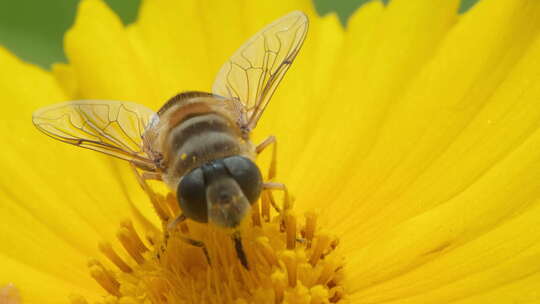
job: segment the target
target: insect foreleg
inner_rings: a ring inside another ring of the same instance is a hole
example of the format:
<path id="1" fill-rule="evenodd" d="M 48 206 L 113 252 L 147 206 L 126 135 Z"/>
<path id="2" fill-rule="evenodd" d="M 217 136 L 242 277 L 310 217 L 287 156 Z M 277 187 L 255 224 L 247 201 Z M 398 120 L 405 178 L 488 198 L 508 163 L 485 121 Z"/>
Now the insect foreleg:
<path id="1" fill-rule="evenodd" d="M 263 190 L 272 191 L 272 190 L 276 190 L 283 191 L 283 211 L 277 206 L 275 204 L 272 199 L 270 201 L 272 205 L 277 212 L 281 213 L 285 212 L 286 213 L 291 207 L 289 193 L 287 188 L 285 184 L 281 183 L 271 182 L 264 182 L 262 186 Z"/>
<path id="2" fill-rule="evenodd" d="M 149 195 L 154 194 L 154 193 L 150 188 L 148 185 L 147 181 L 150 180 L 160 180 L 161 182 L 162 178 L 161 173 L 153 171 L 149 171 L 143 170 L 142 174 L 136 169 L 140 169 L 139 165 L 135 162 L 134 161 L 130 161 L 131 167 L 139 183 L 145 192 Z"/>
<path id="3" fill-rule="evenodd" d="M 132 170 L 139 184 L 145 193 L 146 193 L 150 200 L 154 209 L 158 215 L 161 221 L 165 223 L 169 220 L 170 216 L 163 208 L 162 204 L 159 200 L 157 195 L 150 187 L 147 182 L 149 180 L 158 178 L 157 174 L 161 180 L 160 174 L 156 172 L 152 172 L 144 171 L 140 173 L 137 168 L 139 168 L 132 162 L 130 162 Z"/>
<path id="4" fill-rule="evenodd" d="M 187 220 L 187 216 L 181 214 L 172 221 L 168 223 L 164 238 L 165 248 L 167 247 L 169 238 L 172 235 L 182 241 L 190 245 L 201 248 L 206 258 L 209 265 L 211 265 L 211 262 L 208 251 L 204 242 L 192 239 L 179 234 L 180 233 L 174 233 L 179 224 Z"/>
<path id="5" fill-rule="evenodd" d="M 290 198 L 288 190 L 285 184 L 281 183 L 271 182 L 267 182 L 262 184 L 263 191 L 269 191 L 268 195 L 271 204 L 274 208 L 280 215 L 281 228 L 284 232 L 286 228 L 286 218 L 288 213 L 291 208 Z M 283 191 L 283 205 L 282 209 L 276 206 L 275 201 L 273 200 L 271 191 L 274 190 Z"/>
<path id="6" fill-rule="evenodd" d="M 275 179 L 277 168 L 277 142 L 276 137 L 272 135 L 268 137 L 256 147 L 256 153 L 259 154 L 266 148 L 271 145 L 272 145 L 272 153 L 271 160 L 268 173 L 268 180 L 273 180 L 274 177 Z"/>
<path id="7" fill-rule="evenodd" d="M 231 235 L 231 239 L 232 238 L 237 256 L 243 266 L 246 270 L 249 270 L 249 266 L 245 252 L 243 248 L 240 232 L 236 231 Z"/>

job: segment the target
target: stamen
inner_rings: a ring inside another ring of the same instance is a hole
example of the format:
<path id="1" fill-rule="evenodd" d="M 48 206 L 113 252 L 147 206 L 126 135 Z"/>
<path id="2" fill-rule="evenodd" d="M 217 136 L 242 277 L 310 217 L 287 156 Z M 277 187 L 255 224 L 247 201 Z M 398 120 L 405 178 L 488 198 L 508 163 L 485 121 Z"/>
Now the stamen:
<path id="1" fill-rule="evenodd" d="M 99 250 L 114 264 L 122 271 L 128 273 L 132 272 L 132 268 L 115 252 L 110 243 L 106 242 L 100 242 L 98 245 Z"/>
<path id="2" fill-rule="evenodd" d="M 270 191 L 263 191 L 261 194 L 261 214 L 263 219 L 267 222 L 271 221 L 270 220 L 270 200 L 269 195 Z"/>
<path id="3" fill-rule="evenodd" d="M 259 204 L 255 203 L 257 204 L 254 204 L 253 203 L 251 217 L 252 215 L 252 221 L 253 225 L 257 227 L 261 227 L 261 220 L 260 215 Z"/>
<path id="4" fill-rule="evenodd" d="M 291 250 L 295 248 L 296 242 L 296 218 L 295 216 L 291 214 L 287 214 L 286 217 L 286 225 L 285 223 L 286 231 L 286 239 L 287 249 Z"/>
<path id="5" fill-rule="evenodd" d="M 169 215 L 163 207 L 164 207 L 160 202 L 160 201 L 156 199 L 157 196 L 157 194 L 154 194 L 156 197 L 152 196 L 154 195 L 148 195 L 152 198 L 150 200 L 152 204 L 152 205 L 158 216 L 162 222 L 168 222 L 168 221 L 172 216 Z"/>
<path id="6" fill-rule="evenodd" d="M 181 213 L 181 211 L 178 204 L 178 200 L 176 198 L 172 193 L 168 193 L 166 197 L 165 196 L 165 200 L 170 211 L 170 213 L 173 217 L 176 215 Z"/>
<path id="7" fill-rule="evenodd" d="M 134 244 L 132 238 L 130 237 L 130 233 L 128 229 L 124 227 L 121 227 L 117 233 L 117 237 L 120 241 L 128 253 L 139 265 L 144 263 L 144 258 L 141 254 L 141 252 L 138 247 Z"/>
<path id="8" fill-rule="evenodd" d="M 325 233 L 320 233 L 315 243 L 315 245 L 310 259 L 309 262 L 312 266 L 315 266 L 321 257 L 323 253 L 324 250 L 329 246 L 330 242 L 330 237 Z"/>
<path id="9" fill-rule="evenodd" d="M 119 289 L 120 285 L 118 281 L 112 276 L 111 272 L 106 269 L 99 261 L 95 260 L 90 260 L 88 264 L 89 270 L 92 277 L 109 293 L 114 296 L 120 297 L 121 295 Z"/>
<path id="10" fill-rule="evenodd" d="M 135 230 L 133 225 L 131 221 L 129 220 L 124 220 L 121 224 L 121 226 L 126 228 L 133 243 L 137 248 L 140 252 L 144 252 L 148 251 L 148 249 L 144 244 L 139 236 Z"/>
<path id="11" fill-rule="evenodd" d="M 159 242 L 160 238 L 157 234 L 152 231 L 147 231 L 145 237 L 145 238 L 148 242 L 150 245 L 155 247 L 158 242 Z"/>
<path id="12" fill-rule="evenodd" d="M 269 239 L 266 237 L 258 237 L 256 241 L 260 250 L 265 258 L 269 265 L 277 266 L 279 265 L 277 257 L 276 257 L 272 248 L 269 243 Z"/>
<path id="13" fill-rule="evenodd" d="M 169 207 L 171 204 L 168 199 L 169 195 L 165 196 L 157 193 L 154 193 L 155 197 L 157 198 L 156 203 L 159 207 L 160 211 L 164 217 L 164 218 L 168 220 L 169 219 L 174 218 L 174 214 Z"/>
<path id="14" fill-rule="evenodd" d="M 325 285 L 331 278 L 331 277 L 335 270 L 336 266 L 333 262 L 333 261 L 326 260 L 326 263 L 325 263 L 317 280 L 317 284 L 320 284 Z"/>
<path id="15" fill-rule="evenodd" d="M 135 263 L 125 260 L 109 242 L 99 243 L 99 250 L 120 270 L 115 272 L 105 268 L 100 262 L 93 260 L 89 263 L 90 275 L 110 294 L 105 303 L 115 304 L 172 303 L 260 303 L 270 301 L 281 303 L 327 304 L 341 302 L 345 295 L 343 265 L 343 259 L 335 253 L 339 244 L 338 239 L 316 228 L 317 216 L 313 211 L 305 215 L 306 220 L 300 234 L 304 238 L 298 243 L 298 220 L 292 210 L 272 208 L 272 198 L 269 191 L 264 191 L 260 200 L 261 206 L 253 205 L 251 221 L 245 221 L 237 232 L 242 240 L 242 249 L 250 269 L 244 268 L 238 257 L 238 251 L 231 237 L 232 232 L 186 220 L 175 231 L 148 229 L 142 234 L 137 233 L 134 223 L 129 220 L 121 221 L 117 235 L 119 242 Z M 172 212 L 171 198 L 155 194 L 153 200 L 168 212 Z M 71 304 L 87 304 L 85 299 L 72 297 Z M 162 227 L 167 227 L 169 217 Z M 140 220 L 143 228 L 145 222 Z"/>
<path id="16" fill-rule="evenodd" d="M 287 279 L 284 273 L 283 272 L 278 270 L 278 271 L 274 272 L 271 277 L 272 282 L 275 296 L 275 303 L 280 303 L 283 301 L 284 297 L 285 289 L 287 285 L 286 283 Z"/>
<path id="17" fill-rule="evenodd" d="M 316 226 L 317 216 L 314 212 L 307 212 L 305 216 L 306 220 L 306 224 L 304 230 L 304 236 L 307 241 L 307 248 L 310 248 L 312 243 L 315 231 Z"/>
<path id="18" fill-rule="evenodd" d="M 324 301 L 328 299 L 328 290 L 324 288 L 324 287 L 320 285 L 316 285 L 310 289 L 311 296 L 311 300 L 310 304 L 320 304 L 324 303 Z"/>
<path id="19" fill-rule="evenodd" d="M 300 282 L 307 287 L 311 287 L 315 285 L 316 279 L 313 272 L 314 269 L 313 269 L 312 265 L 306 262 L 303 262 L 298 264 L 297 269 L 298 274 L 298 278 Z M 304 257 L 298 260 L 306 261 L 304 253 Z"/>
<path id="20" fill-rule="evenodd" d="M 321 259 L 325 259 L 324 258 L 335 250 L 339 244 L 339 240 L 337 237 L 333 236 L 330 239 L 329 247 L 326 251 L 325 250 L 321 256 Z"/>
<path id="21" fill-rule="evenodd" d="M 295 252 L 288 250 L 282 253 L 282 260 L 283 260 L 287 270 L 288 280 L 288 285 L 293 288 L 296 287 L 297 283 L 297 264 Z"/>
<path id="22" fill-rule="evenodd" d="M 329 301 L 332 303 L 336 303 L 343 298 L 345 292 L 343 286 L 337 286 L 331 289 L 330 288 L 330 292 Z"/>
<path id="23" fill-rule="evenodd" d="M 148 293 L 150 297 L 150 299 L 152 299 L 151 303 L 167 303 L 167 295 L 168 285 L 165 279 L 161 278 L 157 278 L 150 280 L 147 282 L 148 286 Z M 133 303 L 137 303 L 139 302 L 135 302 Z"/>

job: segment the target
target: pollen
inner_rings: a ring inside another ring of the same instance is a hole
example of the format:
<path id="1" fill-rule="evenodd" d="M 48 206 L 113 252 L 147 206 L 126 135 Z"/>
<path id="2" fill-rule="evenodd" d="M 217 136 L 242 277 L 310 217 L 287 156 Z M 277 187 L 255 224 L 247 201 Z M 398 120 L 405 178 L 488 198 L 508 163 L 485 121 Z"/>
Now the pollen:
<path id="1" fill-rule="evenodd" d="M 340 251 L 338 239 L 316 225 L 318 216 L 314 211 L 299 216 L 290 208 L 285 211 L 276 207 L 271 193 L 264 193 L 258 203 L 253 206 L 251 215 L 240 228 L 243 247 L 248 261 L 248 268 L 243 266 L 237 256 L 230 232 L 189 221 L 181 223 L 176 230 L 168 232 L 167 226 L 176 216 L 179 211 L 174 196 L 152 193 L 152 201 L 162 222 L 162 227 L 154 227 L 145 220 L 143 225 L 126 220 L 119 224 L 115 242 L 102 242 L 97 244 L 102 256 L 90 260 L 88 264 L 90 275 L 103 290 L 105 303 L 229 303 L 233 304 L 248 303 L 304 303 L 308 304 L 329 303 L 345 303 L 347 299 L 344 285 L 344 261 Z M 73 296 L 70 303 L 88 303 L 84 297 Z"/>

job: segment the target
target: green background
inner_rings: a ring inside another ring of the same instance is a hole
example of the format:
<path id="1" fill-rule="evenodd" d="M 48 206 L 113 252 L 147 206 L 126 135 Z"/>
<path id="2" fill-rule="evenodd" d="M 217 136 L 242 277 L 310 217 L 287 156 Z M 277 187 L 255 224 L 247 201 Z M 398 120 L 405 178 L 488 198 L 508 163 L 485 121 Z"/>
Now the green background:
<path id="1" fill-rule="evenodd" d="M 68 29 L 73 22 L 77 4 L 80 0 L 0 0 L 0 44 L 6 47 L 24 60 L 46 67 L 55 62 L 65 61 L 62 48 L 63 33 Z M 324 14 L 332 11 L 336 11 L 344 24 L 352 12 L 362 4 L 372 0 L 315 0 L 315 4 L 319 13 Z M 129 23 L 135 20 L 140 0 L 105 0 L 109 5 L 117 12 L 125 23 Z M 463 0 L 459 12 L 464 12 L 479 0 Z M 374 0 L 386 2 L 390 0 Z"/>

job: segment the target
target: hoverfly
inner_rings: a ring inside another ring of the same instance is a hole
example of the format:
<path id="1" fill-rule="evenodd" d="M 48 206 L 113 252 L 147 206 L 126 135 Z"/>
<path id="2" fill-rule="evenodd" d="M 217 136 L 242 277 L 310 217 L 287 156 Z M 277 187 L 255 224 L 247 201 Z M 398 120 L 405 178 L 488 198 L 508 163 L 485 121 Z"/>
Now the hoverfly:
<path id="1" fill-rule="evenodd" d="M 252 144 L 249 137 L 267 106 L 275 90 L 299 52 L 308 31 L 308 20 L 304 12 L 294 11 L 271 23 L 246 42 L 219 70 L 211 93 L 193 91 L 180 93 L 169 100 L 156 113 L 141 105 L 129 102 L 98 100 L 73 101 L 50 106 L 40 109 L 33 114 L 33 123 L 43 133 L 60 141 L 100 152 L 128 161 L 143 173 L 137 174 L 142 186 L 149 179 L 161 180 L 175 193 L 182 213 L 172 224 L 176 224 L 186 219 L 234 230 L 250 211 L 250 206 L 257 201 L 263 189 L 277 189 L 286 191 L 284 184 L 263 182 L 261 173 L 255 162 L 256 156 L 265 148 L 273 144 L 275 149 L 275 139 L 272 135 L 257 146 Z M 235 231 L 232 235 L 239 258 L 244 267 L 249 268 L 243 250 L 239 232 Z M 269 175 L 275 175 L 275 152 L 272 160 Z"/>

